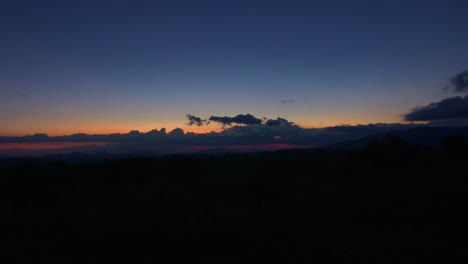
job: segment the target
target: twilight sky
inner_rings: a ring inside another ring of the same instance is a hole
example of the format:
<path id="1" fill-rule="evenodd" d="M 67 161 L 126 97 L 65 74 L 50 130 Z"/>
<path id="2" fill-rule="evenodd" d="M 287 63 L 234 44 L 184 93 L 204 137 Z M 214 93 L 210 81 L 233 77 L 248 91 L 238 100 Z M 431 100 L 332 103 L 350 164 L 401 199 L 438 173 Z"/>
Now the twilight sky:
<path id="1" fill-rule="evenodd" d="M 22 135 L 42 132 L 51 135 L 62 135 L 80 132 L 89 133 L 127 132 L 134 129 L 144 131 L 164 127 L 170 130 L 178 126 L 187 131 L 203 132 L 221 129 L 219 125 L 187 126 L 186 113 L 201 116 L 232 116 L 249 113 L 257 117 L 284 117 L 303 127 L 321 127 L 340 124 L 364 124 L 380 122 L 401 122 L 412 108 L 443 100 L 451 94 L 441 88 L 448 85 L 450 78 L 468 67 L 468 2 L 459 0 L 419 1 L 414 0 L 279 1 L 132 1 L 44 0 L 38 1 L 2 0 L 0 6 L 0 136 Z"/>

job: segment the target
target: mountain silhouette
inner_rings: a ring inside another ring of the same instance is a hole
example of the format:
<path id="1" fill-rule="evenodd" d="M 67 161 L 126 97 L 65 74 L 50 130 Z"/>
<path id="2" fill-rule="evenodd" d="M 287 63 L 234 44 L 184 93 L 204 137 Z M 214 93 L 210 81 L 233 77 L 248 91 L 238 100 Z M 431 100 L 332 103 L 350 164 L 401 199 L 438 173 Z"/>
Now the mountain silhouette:
<path id="1" fill-rule="evenodd" d="M 374 142 L 387 142 L 389 137 L 397 137 L 413 145 L 438 148 L 442 147 L 442 143 L 443 139 L 452 136 L 460 136 L 468 139 L 468 127 L 434 127 L 422 126 L 417 128 L 376 134 L 376 135 L 367 136 L 360 139 L 342 142 L 326 146 L 329 149 L 340 149 L 344 150 L 349 149 L 358 149 L 363 148 Z"/>

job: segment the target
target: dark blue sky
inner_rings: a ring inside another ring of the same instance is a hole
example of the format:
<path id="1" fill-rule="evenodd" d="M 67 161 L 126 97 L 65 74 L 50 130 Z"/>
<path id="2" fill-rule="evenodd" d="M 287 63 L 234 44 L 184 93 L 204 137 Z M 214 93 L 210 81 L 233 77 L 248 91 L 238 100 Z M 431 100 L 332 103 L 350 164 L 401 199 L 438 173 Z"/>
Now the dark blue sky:
<path id="1" fill-rule="evenodd" d="M 117 132 L 140 129 L 184 127 L 186 113 L 202 116 L 250 113 L 256 116 L 274 118 L 281 116 L 307 127 L 346 123 L 399 122 L 410 108 L 444 98 L 443 88 L 449 77 L 468 67 L 468 2 L 461 1 L 203 1 L 34 1 L 9 0 L 0 2 L 0 118 L 2 135 L 41 132 L 64 134 L 75 132 Z"/>

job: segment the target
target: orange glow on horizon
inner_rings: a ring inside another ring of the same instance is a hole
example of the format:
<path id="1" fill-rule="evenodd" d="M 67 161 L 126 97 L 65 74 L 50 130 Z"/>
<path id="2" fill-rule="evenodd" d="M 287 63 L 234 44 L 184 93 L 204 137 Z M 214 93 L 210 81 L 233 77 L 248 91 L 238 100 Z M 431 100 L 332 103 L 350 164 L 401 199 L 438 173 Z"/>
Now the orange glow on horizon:
<path id="1" fill-rule="evenodd" d="M 137 130 L 142 133 L 146 133 L 154 129 L 160 130 L 165 127 L 167 134 L 174 129 L 179 128 L 183 129 L 185 133 L 192 132 L 197 134 L 201 134 L 213 132 L 221 132 L 223 129 L 219 126 L 205 126 L 201 127 L 189 126 L 183 125 L 185 126 L 162 126 L 158 128 L 154 127 L 150 128 L 147 126 L 143 127 L 123 128 L 112 127 L 106 128 L 91 128 L 89 127 L 75 130 L 71 129 L 55 130 L 40 129 L 42 130 L 18 131 L 0 131 L 0 137 L 21 137 L 31 135 L 38 133 L 44 133 L 50 136 L 66 136 L 81 133 L 92 135 L 115 134 L 124 134 L 128 133 L 133 130 Z"/>
<path id="2" fill-rule="evenodd" d="M 50 124 L 45 124 L 43 129 L 30 128 L 24 129 L 19 128 L 14 130 L 0 130 L 0 137 L 20 137 L 28 135 L 32 135 L 38 133 L 45 133 L 50 136 L 66 136 L 79 133 L 84 133 L 90 135 L 101 134 L 99 135 L 116 133 L 125 134 L 133 130 L 137 130 L 142 133 L 148 132 L 154 129 L 161 130 L 161 128 L 166 128 L 166 134 L 176 128 L 181 128 L 186 133 L 190 132 L 198 134 L 203 134 L 213 132 L 220 132 L 224 130 L 221 125 L 213 124 L 206 126 L 190 126 L 176 122 L 165 123 L 164 125 L 147 124 L 138 122 L 139 123 L 128 124 L 124 126 L 120 125 L 97 123 L 93 123 L 80 126 L 75 125 L 71 127 L 57 128 L 50 128 L 53 127 L 58 127 Z M 361 116 L 353 116 L 338 118 L 324 120 L 318 119 L 311 119 L 304 116 L 296 122 L 293 119 L 289 120 L 304 128 L 322 128 L 343 125 L 349 125 L 353 126 L 358 125 L 366 125 L 376 123 L 406 123 L 408 122 L 403 122 L 397 118 L 381 121 L 377 118 L 365 118 Z M 346 123 L 342 121 L 346 119 Z"/>
<path id="3" fill-rule="evenodd" d="M 109 142 L 39 142 L 35 143 L 0 143 L 0 150 L 42 150 L 59 149 L 72 147 L 95 146 L 105 146 L 113 143 Z"/>

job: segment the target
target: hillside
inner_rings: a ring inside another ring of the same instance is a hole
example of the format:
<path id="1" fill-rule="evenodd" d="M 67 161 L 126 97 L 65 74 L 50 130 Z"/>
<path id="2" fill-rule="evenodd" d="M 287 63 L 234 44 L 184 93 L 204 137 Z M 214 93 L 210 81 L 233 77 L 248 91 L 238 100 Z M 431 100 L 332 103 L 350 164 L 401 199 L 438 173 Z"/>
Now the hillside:
<path id="1" fill-rule="evenodd" d="M 398 138 L 407 142 L 410 144 L 420 146 L 436 148 L 442 147 L 443 139 L 452 136 L 457 136 L 465 138 L 468 138 L 468 127 L 432 127 L 422 126 L 417 128 L 405 130 L 400 130 L 376 134 L 368 136 L 355 140 L 345 141 L 326 146 L 326 148 L 333 149 L 358 149 L 363 148 L 374 142 L 385 142 L 390 137 Z"/>
<path id="2" fill-rule="evenodd" d="M 205 262 L 219 262 L 238 263 L 246 259 L 257 261 L 279 261 L 285 263 L 359 263 L 366 262 L 413 263 L 426 260 L 448 260 L 466 257 L 467 218 L 464 213 L 468 208 L 468 198 L 466 176 L 468 151 L 466 145 L 449 145 L 439 151 L 390 142 L 355 151 L 297 150 L 244 154 L 200 155 L 176 155 L 159 159 L 128 159 L 95 163 L 66 163 L 59 161 L 36 163 L 32 159 L 19 164 L 13 168 L 3 169 L 0 188 L 4 239 L 8 240 L 8 246 L 3 250 L 20 262 L 38 261 L 43 258 L 70 263 L 119 260 L 138 262 L 155 262 L 167 257 L 174 261 L 199 259 Z"/>

